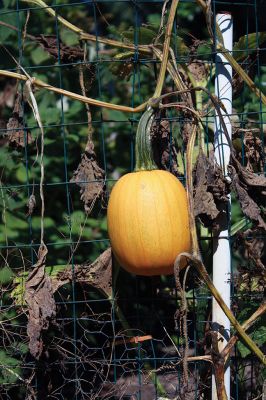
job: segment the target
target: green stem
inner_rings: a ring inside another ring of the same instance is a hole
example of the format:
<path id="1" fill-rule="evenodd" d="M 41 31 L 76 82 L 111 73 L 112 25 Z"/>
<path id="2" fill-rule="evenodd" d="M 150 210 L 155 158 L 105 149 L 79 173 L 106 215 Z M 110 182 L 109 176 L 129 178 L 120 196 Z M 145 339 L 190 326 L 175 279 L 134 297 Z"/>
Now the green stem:
<path id="1" fill-rule="evenodd" d="M 146 170 L 151 170 L 158 169 L 154 162 L 151 141 L 151 129 L 154 118 L 154 111 L 151 107 L 147 107 L 149 108 L 145 111 L 140 119 L 136 135 L 136 144 L 135 148 L 136 160 L 136 164 L 135 171 Z"/>

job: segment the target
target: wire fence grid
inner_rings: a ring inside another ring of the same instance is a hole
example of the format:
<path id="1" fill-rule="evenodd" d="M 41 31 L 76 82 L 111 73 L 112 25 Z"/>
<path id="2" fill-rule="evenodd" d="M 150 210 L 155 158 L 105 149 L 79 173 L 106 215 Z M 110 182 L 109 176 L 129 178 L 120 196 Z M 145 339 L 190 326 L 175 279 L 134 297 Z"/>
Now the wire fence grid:
<path id="1" fill-rule="evenodd" d="M 0 275 L 1 293 L 0 324 L 0 399 L 143 399 L 211 399 L 211 364 L 199 358 L 209 349 L 207 333 L 211 325 L 211 296 L 194 271 L 189 272 L 186 285 L 188 309 L 187 317 L 189 357 L 199 356 L 198 361 L 190 362 L 188 387 L 184 389 L 182 356 L 185 343 L 178 321 L 179 296 L 173 276 L 145 278 L 133 276 L 113 266 L 112 289 L 109 296 L 86 282 L 86 269 L 109 245 L 106 222 L 106 207 L 112 186 L 121 175 L 134 169 L 134 137 L 140 115 L 90 106 L 89 124 L 85 104 L 43 89 L 34 91 L 44 131 L 45 205 L 44 240 L 48 250 L 45 266 L 48 275 L 53 276 L 69 267 L 74 279 L 67 277 L 54 294 L 56 302 L 56 317 L 41 337 L 43 351 L 38 360 L 29 353 L 27 329 L 27 307 L 23 298 L 27 276 L 37 261 L 40 243 L 41 201 L 39 194 L 41 134 L 29 104 L 24 82 L 0 75 L 0 108 L 1 258 Z M 48 15 L 44 7 L 18 0 L 2 0 L 0 14 L 1 69 L 28 74 L 59 88 L 81 94 L 79 71 L 83 71 L 87 96 L 104 101 L 135 107 L 150 97 L 154 90 L 160 65 L 159 61 L 138 51 L 138 44 L 150 44 L 157 36 L 164 2 L 160 0 L 70 1 L 55 1 L 51 4 L 56 16 Z M 233 83 L 235 92 L 232 119 L 235 130 L 234 144 L 243 165 L 249 165 L 258 176 L 264 172 L 265 106 L 235 74 Z M 255 37 L 237 52 L 246 55 L 239 62 L 263 91 L 266 84 L 266 55 L 265 40 L 260 43 L 266 9 L 265 2 L 256 0 L 232 2 L 214 0 L 211 4 L 213 15 L 224 9 L 232 11 L 235 28 L 234 41 L 252 32 Z M 206 46 L 208 36 L 205 19 L 198 5 L 192 1 L 180 1 L 173 31 L 173 49 L 176 62 L 183 69 L 194 60 L 208 69 L 210 76 L 214 76 L 216 47 Z M 264 235 L 254 234 L 250 229 L 250 235 L 244 238 L 232 234 L 230 238 L 232 257 L 232 309 L 236 316 L 245 320 L 261 303 L 263 296 L 261 275 L 253 279 L 254 260 L 243 246 L 243 240 L 263 250 Z M 243 345 L 237 345 L 231 356 L 231 399 L 262 399 L 263 372 L 260 363 Z M 72 177 L 85 151 L 89 130 L 91 133 L 98 162 L 104 172 L 106 191 L 95 203 L 91 213 L 86 213 L 79 193 L 86 184 L 97 183 L 97 178 L 88 182 L 86 177 L 78 183 Z M 190 118 L 170 108 L 161 116 L 160 123 L 165 124 L 171 147 L 176 142 L 179 177 L 184 184 L 184 146 L 180 132 Z M 202 252 L 207 268 L 211 272 L 213 248 L 208 229 L 198 231 Z M 79 41 L 77 35 L 60 24 L 60 15 L 95 36 L 97 42 Z M 99 42 L 101 36 L 134 43 L 136 49 L 129 54 Z M 206 146 L 211 152 L 213 137 L 213 111 L 204 117 Z M 231 226 L 244 219 L 237 202 L 233 197 Z M 253 330 L 262 345 L 265 333 L 259 323 Z M 174 171 L 175 154 L 171 152 L 164 168 Z M 167 75 L 164 92 L 176 89 Z M 214 83 L 211 77 L 206 87 L 213 92 Z M 250 222 L 245 220 L 243 227 L 250 228 Z M 14 118 L 17 125 L 13 126 L 9 118 Z M 30 211 L 30 198 L 34 203 Z M 207 104 L 207 96 L 202 100 Z"/>

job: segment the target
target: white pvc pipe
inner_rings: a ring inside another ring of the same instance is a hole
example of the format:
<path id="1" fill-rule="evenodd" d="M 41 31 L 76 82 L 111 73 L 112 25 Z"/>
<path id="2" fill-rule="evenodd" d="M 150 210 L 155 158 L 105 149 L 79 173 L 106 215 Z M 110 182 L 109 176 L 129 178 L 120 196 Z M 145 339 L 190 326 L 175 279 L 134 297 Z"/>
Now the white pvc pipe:
<path id="1" fill-rule="evenodd" d="M 226 216 L 224 230 L 220 232 L 218 238 L 214 238 L 213 245 L 214 245 L 213 264 L 213 282 L 228 307 L 230 308 L 230 288 L 231 266 L 231 254 L 228 228 L 230 215 L 228 214 L 226 222 Z M 216 60 L 215 94 L 223 104 L 226 111 L 226 113 L 221 109 L 228 133 L 231 139 L 232 126 L 230 120 L 226 114 L 231 115 L 232 111 L 232 68 L 221 53 L 217 53 Z M 227 176 L 227 168 L 230 158 L 230 149 L 219 118 L 216 113 L 215 120 L 215 135 L 214 142 L 215 156 L 218 163 L 223 169 L 225 176 Z M 213 300 L 212 313 L 213 329 L 221 332 L 221 336 L 224 338 L 223 342 L 219 342 L 220 351 L 226 344 L 230 336 L 230 322 L 221 309 L 215 300 Z M 223 12 L 216 15 L 216 23 L 222 34 L 225 49 L 232 51 L 233 37 L 233 25 L 231 13 Z M 227 367 L 224 378 L 226 391 L 228 399 L 230 399 L 230 368 Z M 217 400 L 215 380 L 213 375 L 212 386 L 212 400 Z"/>

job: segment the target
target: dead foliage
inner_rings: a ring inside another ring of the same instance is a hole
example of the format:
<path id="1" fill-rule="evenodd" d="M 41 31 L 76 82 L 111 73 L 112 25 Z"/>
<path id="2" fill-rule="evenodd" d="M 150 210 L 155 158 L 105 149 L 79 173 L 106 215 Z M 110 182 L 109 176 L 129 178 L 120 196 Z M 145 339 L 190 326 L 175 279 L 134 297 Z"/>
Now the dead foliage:
<path id="1" fill-rule="evenodd" d="M 266 230 L 266 224 L 263 218 L 265 213 L 262 206 L 265 206 L 266 194 L 266 178 L 262 175 L 257 175 L 253 173 L 241 165 L 233 155 L 231 158 L 231 164 L 228 168 L 229 173 L 232 180 L 232 187 L 236 193 L 238 199 L 242 210 L 246 217 L 247 217 L 255 223 L 257 227 Z"/>
<path id="2" fill-rule="evenodd" d="M 244 156 L 244 160 L 247 169 L 251 171 L 256 173 L 263 172 L 263 152 L 264 154 L 263 142 L 260 136 L 260 129 L 255 127 L 255 128 L 252 127 L 255 124 L 249 124 L 252 126 L 250 127 L 244 128 L 234 127 L 234 133 L 233 131 L 234 138 L 233 142 L 235 151 L 236 151 L 236 156 L 239 162 L 242 162 Z"/>
<path id="3" fill-rule="evenodd" d="M 247 132 L 244 134 L 244 138 L 243 142 L 245 151 L 245 156 L 247 161 L 247 165 L 246 168 L 252 172 L 263 171 L 263 149 L 262 140 L 256 135 L 251 132 Z"/>
<path id="4" fill-rule="evenodd" d="M 194 80 L 199 83 L 202 82 L 203 82 L 208 78 L 209 72 L 208 67 L 207 69 L 207 64 L 205 63 L 201 60 L 193 59 L 188 65 L 188 70 Z"/>
<path id="5" fill-rule="evenodd" d="M 181 129 L 180 129 L 184 144 L 184 146 L 187 146 L 189 139 L 193 130 L 194 125 L 195 123 L 193 119 L 191 117 L 191 113 L 188 111 L 184 111 L 183 114 L 184 120 L 181 124 Z"/>
<path id="6" fill-rule="evenodd" d="M 81 199 L 84 203 L 84 208 L 87 213 L 91 212 L 97 200 L 103 198 L 105 191 L 105 174 L 104 170 L 100 168 L 97 161 L 93 143 L 91 140 L 88 140 L 84 153 L 82 154 L 81 161 L 77 169 L 74 173 L 71 182 L 75 182 L 80 188 Z"/>
<path id="7" fill-rule="evenodd" d="M 265 241 L 261 236 L 259 231 L 253 230 L 247 230 L 246 232 L 241 234 L 240 236 L 244 243 L 244 257 L 253 263 L 253 264 L 257 269 L 263 271 L 263 269 L 266 273 L 265 260 L 266 262 L 266 252 Z"/>
<path id="8" fill-rule="evenodd" d="M 11 79 L 5 78 L 4 83 L 0 78 L 1 87 L 3 84 L 3 88 L 1 88 L 0 99 L 0 109 L 4 109 L 6 107 L 12 108 L 14 105 L 14 103 L 17 91 L 17 85 L 15 80 Z"/>
<path id="9" fill-rule="evenodd" d="M 8 119 L 7 128 L 7 136 L 9 145 L 16 147 L 21 147 L 23 148 L 27 145 L 32 143 L 33 139 L 29 130 L 25 130 L 23 123 L 23 112 L 21 98 L 21 94 L 17 93 L 14 104 L 14 108 L 12 113 L 12 117 Z"/>
<path id="10" fill-rule="evenodd" d="M 193 171 L 194 187 L 194 207 L 195 217 L 198 217 L 205 226 L 214 228 L 216 230 L 221 229 L 220 223 L 221 219 L 221 214 L 225 213 L 225 206 L 228 201 L 228 195 L 230 191 L 230 184 L 224 177 L 221 169 L 216 162 L 214 156 L 213 151 L 208 158 L 201 150 L 200 152 Z"/>
<path id="11" fill-rule="evenodd" d="M 85 264 L 81 265 L 77 265 L 72 268 L 71 266 L 61 273 L 54 279 L 52 284 L 53 292 L 57 291 L 60 287 L 74 280 L 75 282 L 84 283 L 92 286 L 100 290 L 108 297 L 112 294 L 112 259 L 111 248 L 107 248 L 91 265 Z"/>
<path id="12" fill-rule="evenodd" d="M 35 208 L 36 204 L 36 199 L 34 194 L 31 194 L 27 203 L 28 213 L 27 211 L 26 217 L 31 216 Z"/>
<path id="13" fill-rule="evenodd" d="M 134 371 L 130 371 L 122 376 L 114 383 L 106 380 L 103 384 L 101 392 L 98 398 L 105 399 L 134 399 L 139 398 L 147 400 L 161 399 L 162 400 L 173 400 L 182 399 L 191 400 L 195 399 L 195 385 L 197 385 L 197 392 L 201 394 L 205 384 L 199 380 L 192 368 L 191 367 L 190 374 L 189 385 L 187 389 L 185 397 L 181 397 L 180 395 L 183 390 L 182 384 L 177 371 L 179 367 L 173 364 L 163 365 L 159 367 L 151 372 L 142 373 L 142 383 L 139 382 L 139 377 Z M 165 392 L 163 397 L 159 397 L 153 381 L 152 373 L 156 373 L 157 378 Z"/>
<path id="14" fill-rule="evenodd" d="M 178 170 L 177 152 L 178 152 L 174 142 L 170 140 L 170 130 L 169 121 L 165 120 L 159 120 L 159 123 L 154 124 L 152 131 L 152 139 L 153 153 L 155 161 L 159 168 L 170 171 L 176 176 L 180 176 L 181 175 Z"/>
<path id="15" fill-rule="evenodd" d="M 241 264 L 238 267 L 238 273 L 235 280 L 236 286 L 239 290 L 239 292 L 243 291 L 247 291 L 259 293 L 263 294 L 265 288 L 266 272 L 266 251 L 265 240 L 261 234 L 261 230 L 256 228 L 252 228 L 238 234 L 235 246 L 241 254 Z M 244 260 L 248 261 L 248 265 L 243 265 L 242 262 Z"/>
<path id="16" fill-rule="evenodd" d="M 111 72 L 120 79 L 129 81 L 130 78 L 134 70 L 134 64 L 132 61 L 132 55 L 131 57 L 127 59 L 122 62 L 113 63 L 110 67 Z"/>
<path id="17" fill-rule="evenodd" d="M 38 360 L 43 350 L 42 332 L 48 329 L 50 322 L 56 315 L 56 307 L 53 295 L 52 285 L 50 277 L 45 274 L 45 262 L 47 253 L 47 249 L 45 245 L 42 245 L 39 250 L 38 255 L 38 259 L 27 279 L 25 286 L 25 300 L 28 306 L 28 317 L 27 332 L 29 339 L 29 349 L 31 354 Z"/>
<path id="18" fill-rule="evenodd" d="M 82 60 L 84 56 L 84 52 L 82 48 L 78 46 L 73 47 L 71 46 L 64 45 L 62 42 L 58 43 L 57 37 L 52 35 L 45 35 L 41 34 L 33 37 L 36 42 L 46 51 L 52 56 L 56 59 L 58 59 L 58 55 L 60 50 L 60 61 L 65 63 L 74 62 L 78 60 Z"/>

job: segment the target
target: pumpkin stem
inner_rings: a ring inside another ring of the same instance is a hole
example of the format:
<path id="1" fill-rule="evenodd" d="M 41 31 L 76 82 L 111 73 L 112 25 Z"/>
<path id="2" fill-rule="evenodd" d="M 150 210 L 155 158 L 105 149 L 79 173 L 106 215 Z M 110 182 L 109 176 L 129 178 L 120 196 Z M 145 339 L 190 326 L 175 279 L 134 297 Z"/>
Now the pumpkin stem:
<path id="1" fill-rule="evenodd" d="M 155 116 L 153 108 L 149 106 L 140 119 L 137 130 L 136 137 L 136 143 L 135 147 L 136 161 L 135 171 L 146 170 L 151 170 L 158 169 L 153 159 L 153 156 L 151 140 L 151 129 Z"/>

